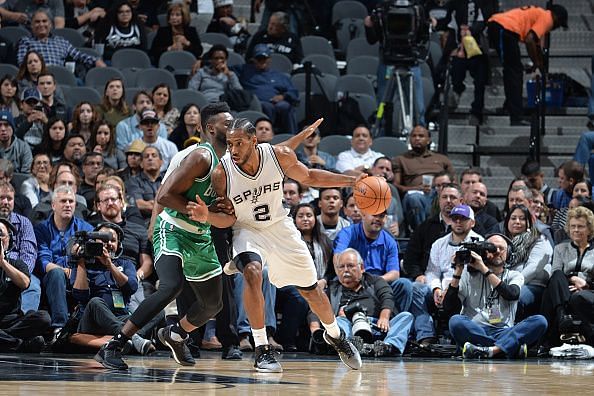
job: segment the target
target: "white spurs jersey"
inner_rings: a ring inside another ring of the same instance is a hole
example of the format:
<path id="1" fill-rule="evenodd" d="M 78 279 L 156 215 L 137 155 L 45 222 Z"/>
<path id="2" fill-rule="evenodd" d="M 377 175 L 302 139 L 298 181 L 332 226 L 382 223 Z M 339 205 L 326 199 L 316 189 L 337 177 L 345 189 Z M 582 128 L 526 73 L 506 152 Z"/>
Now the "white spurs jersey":
<path id="1" fill-rule="evenodd" d="M 256 146 L 260 156 L 260 164 L 258 170 L 254 176 L 250 176 L 239 168 L 232 160 L 228 152 L 222 157 L 221 162 L 226 172 L 227 184 L 227 196 L 232 201 L 237 219 L 235 227 L 247 227 L 261 229 L 287 218 L 288 210 L 283 207 L 283 185 L 284 173 L 270 144 L 264 143 Z"/>

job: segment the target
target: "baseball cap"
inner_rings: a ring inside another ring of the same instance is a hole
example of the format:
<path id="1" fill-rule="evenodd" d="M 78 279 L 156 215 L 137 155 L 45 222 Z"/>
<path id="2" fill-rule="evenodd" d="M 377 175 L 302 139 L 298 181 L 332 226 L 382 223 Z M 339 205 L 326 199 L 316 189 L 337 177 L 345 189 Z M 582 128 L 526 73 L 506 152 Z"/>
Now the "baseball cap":
<path id="1" fill-rule="evenodd" d="M 14 129 L 15 129 L 13 117 L 11 111 L 7 109 L 4 108 L 0 110 L 0 121 L 8 122 L 14 131 Z"/>
<path id="2" fill-rule="evenodd" d="M 22 99 L 23 101 L 27 101 L 33 99 L 39 101 L 43 100 L 42 99 L 41 93 L 35 88 L 28 88 L 23 91 Z"/>
<path id="3" fill-rule="evenodd" d="M 558 21 L 560 26 L 566 29 L 568 28 L 568 13 L 565 7 L 564 6 L 555 4 L 550 7 L 551 12 L 555 15 Z"/>
<path id="4" fill-rule="evenodd" d="M 458 205 L 453 208 L 450 213 L 450 217 L 457 216 L 465 217 L 466 218 L 475 221 L 474 212 L 468 205 L 465 205 L 461 204 L 463 205 Z"/>
<path id="5" fill-rule="evenodd" d="M 157 116 L 156 112 L 153 110 L 147 109 L 142 112 L 140 122 L 142 124 L 150 121 L 155 122 L 159 122 L 159 118 Z"/>
<path id="6" fill-rule="evenodd" d="M 266 57 L 266 58 L 270 57 L 270 48 L 265 44 L 257 44 L 254 48 L 253 53 L 253 58 Z"/>
<path id="7" fill-rule="evenodd" d="M 220 7 L 231 5 L 233 5 L 233 0 L 214 0 L 214 6 L 215 8 Z"/>
<path id="8" fill-rule="evenodd" d="M 139 139 L 137 139 L 132 142 L 126 151 L 126 154 L 131 153 L 137 153 L 142 154 L 143 151 L 146 146 L 146 144 Z"/>

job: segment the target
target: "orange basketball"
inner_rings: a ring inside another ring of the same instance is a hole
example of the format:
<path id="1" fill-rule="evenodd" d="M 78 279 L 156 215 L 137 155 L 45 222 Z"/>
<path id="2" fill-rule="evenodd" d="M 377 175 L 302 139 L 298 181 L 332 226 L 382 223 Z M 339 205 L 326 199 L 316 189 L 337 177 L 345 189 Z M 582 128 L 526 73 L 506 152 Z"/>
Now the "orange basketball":
<path id="1" fill-rule="evenodd" d="M 391 202 L 391 190 L 385 179 L 381 177 L 369 176 L 359 181 L 354 188 L 353 193 L 355 201 L 362 213 L 372 215 L 379 214 L 387 210 Z"/>

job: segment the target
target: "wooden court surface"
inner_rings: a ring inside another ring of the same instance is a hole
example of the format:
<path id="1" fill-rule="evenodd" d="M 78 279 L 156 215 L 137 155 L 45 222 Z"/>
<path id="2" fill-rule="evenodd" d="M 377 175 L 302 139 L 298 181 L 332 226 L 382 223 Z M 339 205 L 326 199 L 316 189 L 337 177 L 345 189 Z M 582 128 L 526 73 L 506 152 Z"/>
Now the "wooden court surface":
<path id="1" fill-rule="evenodd" d="M 498 360 L 492 361 L 463 361 L 459 359 L 444 359 L 396 358 L 389 360 L 365 360 L 361 371 L 349 370 L 333 357 L 319 357 L 306 354 L 292 354 L 280 357 L 285 372 L 281 374 L 261 374 L 252 370 L 252 354 L 245 354 L 243 361 L 223 361 L 218 353 L 204 353 L 193 368 L 180 367 L 166 355 L 128 358 L 130 370 L 126 372 L 106 370 L 89 357 L 57 355 L 0 355 L 0 395 L 130 395 L 185 394 L 194 391 L 211 394 L 268 395 L 381 395 L 484 394 L 503 395 L 592 393 L 594 362 L 586 361 L 539 360 L 515 361 Z"/>

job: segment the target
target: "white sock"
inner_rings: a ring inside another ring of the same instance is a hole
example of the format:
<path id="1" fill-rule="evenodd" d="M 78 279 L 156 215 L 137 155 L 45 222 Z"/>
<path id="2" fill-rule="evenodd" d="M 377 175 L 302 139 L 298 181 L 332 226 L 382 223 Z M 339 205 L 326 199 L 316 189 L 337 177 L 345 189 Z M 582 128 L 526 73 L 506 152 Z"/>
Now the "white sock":
<path id="1" fill-rule="evenodd" d="M 336 339 L 340 338 L 340 329 L 337 323 L 336 319 L 335 318 L 331 324 L 326 324 L 322 322 L 322 324 L 326 330 L 327 334 L 333 338 Z"/>
<path id="2" fill-rule="evenodd" d="M 268 340 L 266 332 L 266 328 L 265 327 L 261 329 L 255 329 L 251 328 L 251 331 L 253 336 L 255 347 L 268 344 Z"/>

